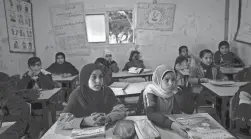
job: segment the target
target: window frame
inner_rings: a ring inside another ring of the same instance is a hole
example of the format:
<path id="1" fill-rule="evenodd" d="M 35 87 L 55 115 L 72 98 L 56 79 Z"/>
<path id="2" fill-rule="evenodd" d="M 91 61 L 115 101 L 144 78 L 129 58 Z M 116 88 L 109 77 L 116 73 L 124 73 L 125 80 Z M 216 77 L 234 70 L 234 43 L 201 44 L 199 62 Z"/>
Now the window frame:
<path id="1" fill-rule="evenodd" d="M 87 10 L 85 16 L 88 15 L 105 15 L 105 27 L 106 41 L 104 42 L 89 42 L 87 37 L 87 40 L 89 44 L 98 45 L 112 45 L 110 46 L 119 45 L 124 45 L 122 46 L 129 45 L 134 45 L 135 43 L 135 16 L 134 9 L 132 8 L 110 8 L 108 9 L 95 9 Z M 133 42 L 131 43 L 118 43 L 110 44 L 109 41 L 109 12 L 113 12 L 111 11 L 132 11 L 133 25 Z M 88 27 L 85 24 L 86 28 Z M 87 35 L 88 37 L 88 34 Z"/>

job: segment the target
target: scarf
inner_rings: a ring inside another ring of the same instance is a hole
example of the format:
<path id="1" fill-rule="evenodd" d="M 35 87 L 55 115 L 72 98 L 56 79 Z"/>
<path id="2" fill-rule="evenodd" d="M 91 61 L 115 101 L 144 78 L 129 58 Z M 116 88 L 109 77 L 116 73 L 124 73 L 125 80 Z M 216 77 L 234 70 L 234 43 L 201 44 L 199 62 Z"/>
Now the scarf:
<path id="1" fill-rule="evenodd" d="M 145 89 L 144 94 L 145 92 L 144 96 L 148 95 L 147 94 L 147 93 L 151 93 L 155 95 L 166 99 L 169 98 L 173 97 L 174 94 L 177 93 L 177 87 L 174 88 L 176 89 L 170 90 L 163 90 L 161 86 L 161 81 L 163 80 L 164 76 L 167 72 L 171 72 L 175 73 L 175 71 L 174 70 L 170 68 L 165 65 L 161 65 L 157 67 L 153 74 L 152 81 L 152 83 L 148 85 Z"/>

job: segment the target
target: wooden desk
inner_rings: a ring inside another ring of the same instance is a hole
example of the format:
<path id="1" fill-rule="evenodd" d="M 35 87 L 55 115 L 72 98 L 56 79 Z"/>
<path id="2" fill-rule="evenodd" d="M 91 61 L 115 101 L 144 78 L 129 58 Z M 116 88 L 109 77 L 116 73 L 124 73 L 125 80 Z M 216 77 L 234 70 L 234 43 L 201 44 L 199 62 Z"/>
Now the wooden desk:
<path id="1" fill-rule="evenodd" d="M 127 71 L 120 71 L 117 73 L 112 73 L 112 77 L 115 79 L 123 79 L 137 77 L 141 77 L 145 78 L 148 77 L 148 81 L 151 81 L 151 78 L 153 74 L 152 70 L 151 72 L 150 72 L 138 74 L 132 74 Z"/>
<path id="2" fill-rule="evenodd" d="M 243 70 L 243 68 L 239 68 L 229 67 L 220 67 L 220 71 L 224 74 L 235 74 L 242 70 Z"/>
<path id="3" fill-rule="evenodd" d="M 56 124 L 58 123 L 55 123 L 44 135 L 41 139 L 71 139 L 71 130 L 62 130 L 56 129 Z M 184 139 L 178 135 L 174 132 L 167 129 L 162 129 L 156 126 L 156 128 L 159 132 L 161 134 L 161 138 L 164 139 Z M 147 119 L 147 117 L 145 116 L 130 116 L 125 118 L 125 119 L 132 120 L 137 121 L 135 120 Z M 113 130 L 113 127 L 112 127 L 108 129 L 107 128 L 106 134 L 106 139 L 114 139 L 113 138 L 112 134 Z M 105 139 L 105 138 L 96 138 L 99 139 Z"/>
<path id="4" fill-rule="evenodd" d="M 225 127 L 226 127 L 226 119 L 228 118 L 226 118 L 228 110 L 228 105 L 230 98 L 234 96 L 237 91 L 238 91 L 240 86 L 247 84 L 247 82 L 236 82 L 235 85 L 226 87 L 221 86 L 217 86 L 213 85 L 210 83 L 202 83 L 202 85 L 210 90 L 215 94 L 222 100 L 220 106 L 221 104 L 221 110 L 220 108 L 221 114 L 222 125 Z"/>
<path id="5" fill-rule="evenodd" d="M 56 121 L 56 111 L 54 107 L 55 103 L 54 105 L 53 100 L 57 101 L 57 94 L 60 92 L 61 88 L 55 88 L 51 90 L 42 90 L 40 93 L 40 94 L 39 98 L 35 101 L 32 103 L 40 103 L 42 104 L 43 116 L 43 120 L 48 122 L 45 125 L 45 129 L 49 129 L 52 124 Z M 48 104 L 49 102 L 49 106 Z"/>
<path id="6" fill-rule="evenodd" d="M 125 90 L 114 88 L 111 89 L 114 91 L 115 96 L 123 96 L 136 95 L 141 93 L 149 83 L 152 83 L 150 82 L 138 82 L 136 83 L 129 83 L 129 84 Z"/>
<path id="7" fill-rule="evenodd" d="M 78 75 L 74 75 L 76 76 L 66 77 L 68 78 L 62 78 L 62 76 L 53 76 L 53 80 L 62 84 L 63 85 L 62 87 L 66 88 L 66 94 L 67 92 L 66 96 L 62 96 L 65 102 L 66 101 L 67 101 L 70 94 L 79 84 Z"/>
<path id="8" fill-rule="evenodd" d="M 62 82 L 70 82 L 74 80 L 79 76 L 77 75 L 73 76 L 71 76 L 66 78 L 62 78 L 62 76 L 53 76 L 53 80 L 55 81 Z"/>
<path id="9" fill-rule="evenodd" d="M 14 124 L 16 123 L 14 122 L 3 122 L 2 125 L 2 127 L 0 127 L 0 134 L 1 134 L 9 128 Z"/>

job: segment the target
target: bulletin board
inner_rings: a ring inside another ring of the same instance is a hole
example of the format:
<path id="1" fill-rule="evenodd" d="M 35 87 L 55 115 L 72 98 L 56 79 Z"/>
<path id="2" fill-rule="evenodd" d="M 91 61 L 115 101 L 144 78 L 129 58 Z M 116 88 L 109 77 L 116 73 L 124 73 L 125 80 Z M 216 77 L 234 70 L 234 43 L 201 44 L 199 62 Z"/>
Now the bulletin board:
<path id="1" fill-rule="evenodd" d="M 250 17 L 251 9 L 251 1 L 249 0 L 239 0 L 239 15 L 238 24 L 238 28 L 235 38 L 235 40 L 241 42 L 251 44 L 251 15 Z"/>
<path id="2" fill-rule="evenodd" d="M 20 0 L 4 0 L 5 13 L 7 26 L 8 35 L 9 47 L 10 52 L 17 53 L 33 53 L 35 52 L 34 41 L 32 15 L 32 5 L 31 3 Z"/>
<path id="3" fill-rule="evenodd" d="M 162 3 L 158 4 L 144 3 L 138 3 L 137 6 L 137 23 L 136 25 L 137 29 L 154 30 L 172 31 L 173 29 L 173 27 L 175 12 L 176 5 L 174 4 Z"/>
<path id="4" fill-rule="evenodd" d="M 51 20 L 56 46 L 62 51 L 66 52 L 70 52 L 82 50 L 89 50 L 87 39 L 86 29 L 84 4 L 82 3 L 69 3 L 67 4 L 57 5 L 50 8 Z"/>

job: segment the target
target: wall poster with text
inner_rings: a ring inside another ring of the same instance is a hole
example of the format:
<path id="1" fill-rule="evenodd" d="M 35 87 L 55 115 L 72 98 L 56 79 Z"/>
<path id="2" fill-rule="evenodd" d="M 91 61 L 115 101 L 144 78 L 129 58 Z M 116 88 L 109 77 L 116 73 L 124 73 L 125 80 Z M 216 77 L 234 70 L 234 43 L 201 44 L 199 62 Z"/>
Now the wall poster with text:
<path id="1" fill-rule="evenodd" d="M 32 14 L 32 4 L 21 0 L 4 0 L 5 8 L 6 19 L 8 34 L 9 46 L 10 52 L 29 53 L 33 53 L 35 52 L 34 41 L 33 31 Z"/>

